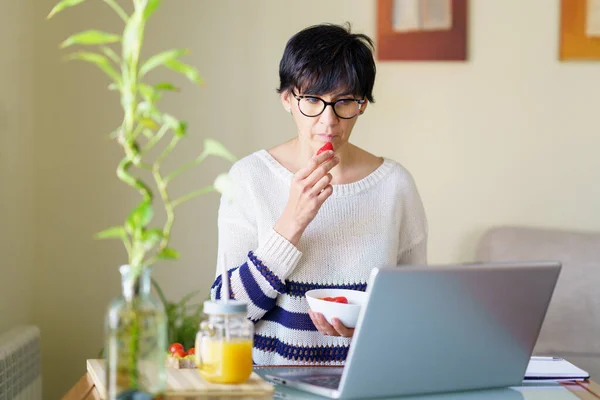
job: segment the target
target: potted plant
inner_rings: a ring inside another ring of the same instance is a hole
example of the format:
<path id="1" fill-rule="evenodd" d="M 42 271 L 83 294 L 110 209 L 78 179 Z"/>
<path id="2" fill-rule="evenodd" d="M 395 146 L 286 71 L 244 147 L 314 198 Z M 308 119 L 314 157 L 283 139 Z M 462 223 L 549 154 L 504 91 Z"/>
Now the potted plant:
<path id="1" fill-rule="evenodd" d="M 178 90 L 173 84 L 165 82 L 149 83 L 148 74 L 156 68 L 165 67 L 183 75 L 196 84 L 201 84 L 200 75 L 195 68 L 181 61 L 187 50 L 181 49 L 165 50 L 142 61 L 141 52 L 147 22 L 160 5 L 160 0 L 130 0 L 129 12 L 116 0 L 102 0 L 122 19 L 124 26 L 123 33 L 88 30 L 71 35 L 62 42 L 61 48 L 76 46 L 93 47 L 95 51 L 85 50 L 73 52 L 66 58 L 92 63 L 110 78 L 109 89 L 118 94 L 124 117 L 111 136 L 123 150 L 123 157 L 117 168 L 117 175 L 120 180 L 139 193 L 141 199 L 122 224 L 107 229 L 97 234 L 98 238 L 116 238 L 122 241 L 128 256 L 127 263 L 121 267 L 123 294 L 110 305 L 106 318 L 107 391 L 110 398 L 152 398 L 165 390 L 165 358 L 168 336 L 175 338 L 190 327 L 198 317 L 200 310 L 186 311 L 188 296 L 179 303 L 168 303 L 158 285 L 154 282 L 162 302 L 155 301 L 150 294 L 151 281 L 150 268 L 159 260 L 173 260 L 178 258 L 178 252 L 169 245 L 177 207 L 195 197 L 215 190 L 223 192 L 228 187 L 227 174 L 220 174 L 212 185 L 191 192 L 180 197 L 173 197 L 168 185 L 183 172 L 202 163 L 208 156 L 217 156 L 233 162 L 235 158 L 223 145 L 212 139 L 205 139 L 203 150 L 197 158 L 170 172 L 163 171 L 163 162 L 186 135 L 188 128 L 186 123 L 158 109 L 158 103 L 164 94 Z M 50 12 L 48 19 L 65 9 L 85 2 L 85 0 L 62 0 Z M 152 224 L 157 204 L 162 208 L 166 217 L 163 226 Z M 142 180 L 139 171 L 146 171 L 153 177 L 150 182 Z M 168 326 L 165 306 L 172 319 Z M 184 321 L 173 321 L 180 318 Z"/>

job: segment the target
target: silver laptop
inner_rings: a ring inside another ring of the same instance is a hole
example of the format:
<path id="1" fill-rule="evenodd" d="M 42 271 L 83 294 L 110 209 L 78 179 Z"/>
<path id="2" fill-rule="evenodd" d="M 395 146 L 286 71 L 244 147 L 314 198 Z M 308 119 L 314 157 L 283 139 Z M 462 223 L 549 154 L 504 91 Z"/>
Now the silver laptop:
<path id="1" fill-rule="evenodd" d="M 376 268 L 372 271 L 368 285 L 368 299 L 360 314 L 357 326 L 344 367 L 336 368 L 308 367 L 276 368 L 263 372 L 266 378 L 278 383 L 331 398 L 368 398 L 413 395 L 514 386 L 521 384 L 561 269 L 560 262 L 511 262 L 437 266 L 411 266 Z"/>

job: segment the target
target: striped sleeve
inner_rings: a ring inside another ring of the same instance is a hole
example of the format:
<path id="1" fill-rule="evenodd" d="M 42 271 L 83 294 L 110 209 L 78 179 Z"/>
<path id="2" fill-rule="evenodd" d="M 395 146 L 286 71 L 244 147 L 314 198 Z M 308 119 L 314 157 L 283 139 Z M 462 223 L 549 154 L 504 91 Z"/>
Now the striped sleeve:
<path id="1" fill-rule="evenodd" d="M 286 292 L 285 279 L 296 265 L 302 254 L 290 243 L 274 231 L 272 231 L 267 241 L 254 252 L 250 251 L 247 255 L 245 262 L 239 266 L 228 270 L 230 285 L 230 298 L 248 302 L 248 318 L 256 321 L 261 319 L 265 313 L 275 307 L 277 295 Z M 211 298 L 220 299 L 223 295 L 222 277 L 218 275 L 211 289 Z M 270 264 L 264 263 L 265 259 Z"/>
<path id="2" fill-rule="evenodd" d="M 211 288 L 211 299 L 220 299 L 223 295 L 222 291 L 221 272 L 227 269 L 230 283 L 230 297 L 248 302 L 248 318 L 254 321 L 260 320 L 267 312 L 275 307 L 277 296 L 285 292 L 285 280 L 297 265 L 302 253 L 292 244 L 271 228 L 264 237 L 259 238 L 256 222 L 254 218 L 252 195 L 249 190 L 244 190 L 244 180 L 235 167 L 229 172 L 236 189 L 233 198 L 230 202 L 222 196 L 218 218 L 218 257 L 216 278 Z"/>

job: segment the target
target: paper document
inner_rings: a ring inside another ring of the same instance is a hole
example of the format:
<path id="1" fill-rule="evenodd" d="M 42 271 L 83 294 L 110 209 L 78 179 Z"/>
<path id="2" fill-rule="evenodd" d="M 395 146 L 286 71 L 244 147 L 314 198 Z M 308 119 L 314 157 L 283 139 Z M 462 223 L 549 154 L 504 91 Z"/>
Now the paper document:
<path id="1" fill-rule="evenodd" d="M 589 373 L 579 368 L 562 358 L 558 357 L 531 357 L 531 358 L 526 371 L 524 381 L 549 381 L 572 380 L 583 380 L 589 378 Z"/>

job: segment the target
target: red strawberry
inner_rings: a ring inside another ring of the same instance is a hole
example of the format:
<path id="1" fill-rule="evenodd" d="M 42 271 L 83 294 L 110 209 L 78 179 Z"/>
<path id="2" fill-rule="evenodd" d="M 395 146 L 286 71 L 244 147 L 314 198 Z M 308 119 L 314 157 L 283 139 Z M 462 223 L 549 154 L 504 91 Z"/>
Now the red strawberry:
<path id="1" fill-rule="evenodd" d="M 336 297 L 332 300 L 335 302 L 344 304 L 348 304 L 348 302 L 347 298 L 343 296 L 338 296 L 340 297 Z"/>
<path id="2" fill-rule="evenodd" d="M 318 150 L 316 154 L 318 155 L 326 151 L 331 150 L 333 151 L 334 150 L 333 146 L 331 142 L 326 142 L 325 145 L 324 145 Z"/>

